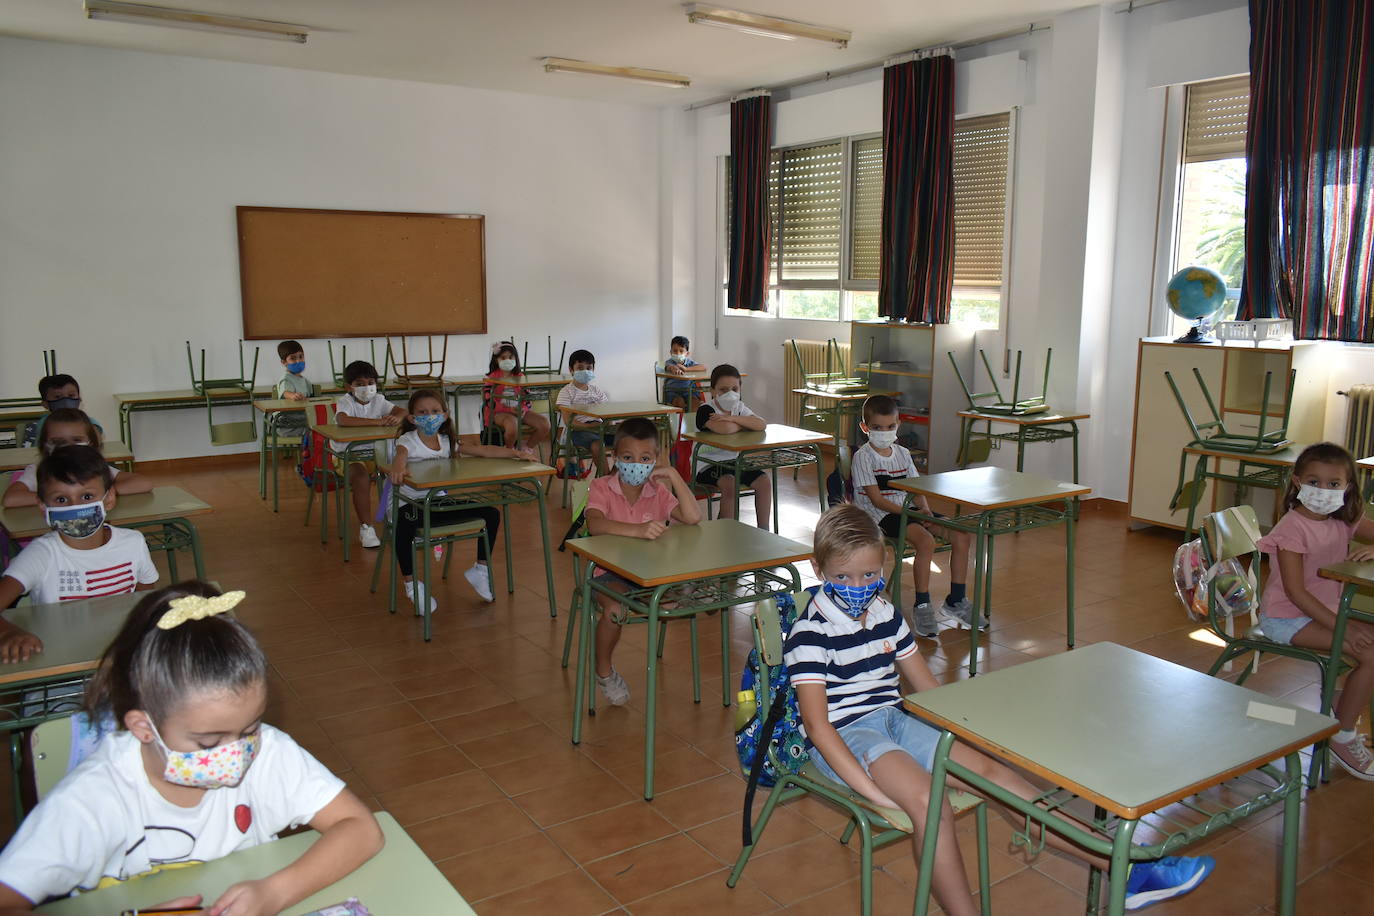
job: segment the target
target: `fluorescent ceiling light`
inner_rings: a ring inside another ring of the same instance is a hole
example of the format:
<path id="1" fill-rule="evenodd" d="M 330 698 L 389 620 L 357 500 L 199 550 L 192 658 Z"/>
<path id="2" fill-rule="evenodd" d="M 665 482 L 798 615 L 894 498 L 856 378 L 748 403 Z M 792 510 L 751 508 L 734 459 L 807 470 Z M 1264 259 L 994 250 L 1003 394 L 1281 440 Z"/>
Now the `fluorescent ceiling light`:
<path id="1" fill-rule="evenodd" d="M 684 88 L 691 85 L 690 76 L 666 71 L 633 67 L 622 67 L 597 64 L 578 60 L 553 57 L 544 57 L 543 61 L 545 72 L 562 72 L 612 76 L 669 88 Z"/>
<path id="2" fill-rule="evenodd" d="M 87 18 L 95 20 L 103 20 L 204 31 L 248 37 L 305 43 L 308 35 L 307 27 L 281 22 L 208 13 L 113 0 L 85 0 Z"/>
<path id="3" fill-rule="evenodd" d="M 832 42 L 840 48 L 846 48 L 852 36 L 851 31 L 782 18 L 719 7 L 701 3 L 687 4 L 686 11 L 689 22 L 722 27 L 762 36 L 786 40 L 801 38 Z"/>

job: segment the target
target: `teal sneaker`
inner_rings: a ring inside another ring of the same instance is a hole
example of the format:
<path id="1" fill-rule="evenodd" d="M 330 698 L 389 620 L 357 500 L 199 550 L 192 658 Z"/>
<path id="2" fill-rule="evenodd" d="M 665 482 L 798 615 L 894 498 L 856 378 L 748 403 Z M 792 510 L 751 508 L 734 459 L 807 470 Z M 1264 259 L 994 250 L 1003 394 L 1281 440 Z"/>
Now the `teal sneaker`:
<path id="1" fill-rule="evenodd" d="M 1198 886 L 1215 868 L 1215 860 L 1209 856 L 1193 857 L 1166 857 L 1153 862 L 1140 862 L 1133 864 L 1129 874 L 1125 904 L 1127 910 L 1143 909 L 1154 904 L 1186 894 Z"/>

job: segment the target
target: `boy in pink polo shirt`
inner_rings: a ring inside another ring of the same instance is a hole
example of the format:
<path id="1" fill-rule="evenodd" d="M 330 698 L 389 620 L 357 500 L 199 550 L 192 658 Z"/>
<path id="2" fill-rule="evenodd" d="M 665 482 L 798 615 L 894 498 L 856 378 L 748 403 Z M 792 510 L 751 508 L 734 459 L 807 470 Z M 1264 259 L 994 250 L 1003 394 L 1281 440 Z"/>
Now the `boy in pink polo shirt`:
<path id="1" fill-rule="evenodd" d="M 630 418 L 618 426 L 613 447 L 616 469 L 613 475 L 595 478 L 590 487 L 585 514 L 589 535 L 611 534 L 654 540 L 664 532 L 668 519 L 684 524 L 697 524 L 701 517 L 696 497 L 674 468 L 658 465 L 659 451 L 658 429 L 646 418 Z M 612 665 L 612 655 L 619 640 L 626 613 L 625 607 L 610 596 L 593 592 L 602 610 L 595 636 L 595 657 L 598 688 L 611 705 L 624 705 L 631 695 L 627 684 Z M 629 581 L 609 571 L 598 570 L 593 578 L 623 593 L 634 587 Z"/>

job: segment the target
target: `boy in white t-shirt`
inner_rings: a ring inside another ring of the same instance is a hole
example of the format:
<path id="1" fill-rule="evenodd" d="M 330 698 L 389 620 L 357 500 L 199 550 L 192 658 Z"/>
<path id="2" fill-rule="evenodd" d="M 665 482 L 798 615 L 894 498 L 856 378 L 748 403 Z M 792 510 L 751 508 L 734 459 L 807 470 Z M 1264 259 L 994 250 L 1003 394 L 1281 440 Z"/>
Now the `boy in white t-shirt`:
<path id="1" fill-rule="evenodd" d="M 747 430 L 761 431 L 768 423 L 743 404 L 740 398 L 741 379 L 739 370 L 731 364 L 720 364 L 712 370 L 710 378 L 710 399 L 698 409 L 696 416 L 697 429 L 726 434 Z M 735 510 L 734 493 L 738 485 L 733 472 L 728 466 L 712 465 L 696 473 L 696 483 L 706 486 L 718 486 L 720 493 L 720 518 L 733 518 Z M 748 470 L 743 473 L 742 485 L 754 488 L 757 527 L 768 529 L 772 501 L 771 480 L 762 470 Z M 701 444 L 696 450 L 699 457 L 722 462 L 734 460 L 735 453 Z"/>
<path id="2" fill-rule="evenodd" d="M 561 389 L 557 398 L 557 404 L 563 419 L 568 441 L 572 446 L 589 449 L 599 477 L 609 473 L 604 446 L 609 443 L 610 436 L 603 436 L 600 430 L 600 421 L 594 418 L 572 414 L 570 407 L 609 402 L 609 395 L 593 383 L 595 376 L 595 357 L 589 350 L 580 349 L 573 352 L 569 358 L 569 368 L 574 380 Z"/>
<path id="3" fill-rule="evenodd" d="M 40 464 L 37 473 L 38 497 L 53 531 L 34 540 L 11 562 L 0 579 L 0 608 L 9 607 L 22 593 L 29 592 L 36 605 L 124 594 L 150 587 L 159 579 L 142 533 L 105 524 L 105 520 L 116 499 L 110 469 L 100 452 L 93 447 L 72 445 L 58 450 Z M 0 618 L 0 662 L 23 661 L 43 648 L 37 637 Z"/>
<path id="4" fill-rule="evenodd" d="M 335 423 L 340 426 L 398 426 L 406 415 L 405 407 L 391 403 L 377 390 L 378 373 L 372 364 L 359 360 L 348 364 L 344 371 L 344 381 L 349 390 L 339 398 L 336 404 Z M 367 462 L 349 462 L 349 481 L 354 509 L 360 523 L 359 536 L 361 545 L 366 548 L 380 548 L 381 542 L 372 525 L 371 486 L 372 466 Z M 336 454 L 344 450 L 343 443 L 331 442 Z"/>

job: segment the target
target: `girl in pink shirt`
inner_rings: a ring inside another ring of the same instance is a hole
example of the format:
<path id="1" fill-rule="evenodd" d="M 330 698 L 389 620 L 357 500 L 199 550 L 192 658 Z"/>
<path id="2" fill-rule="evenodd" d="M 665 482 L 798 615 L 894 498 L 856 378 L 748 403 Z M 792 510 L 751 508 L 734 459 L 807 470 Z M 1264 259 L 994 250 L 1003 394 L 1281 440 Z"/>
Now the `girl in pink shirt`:
<path id="1" fill-rule="evenodd" d="M 1341 583 L 1318 577 L 1319 569 L 1347 559 L 1358 561 L 1374 559 L 1374 547 L 1363 545 L 1350 546 L 1351 538 L 1374 539 L 1374 522 L 1365 517 L 1357 486 L 1354 460 L 1346 450 L 1330 442 L 1308 446 L 1298 457 L 1283 501 L 1287 512 L 1257 546 L 1270 556 L 1270 574 L 1261 597 L 1261 630 L 1272 641 L 1331 652 Z M 1374 625 L 1349 619 L 1343 637 L 1342 653 L 1358 662 L 1337 697 L 1334 711 L 1342 729 L 1330 742 L 1338 762 L 1355 777 L 1374 781 L 1374 757 L 1354 729 L 1361 710 L 1368 707 L 1374 692 Z"/>

